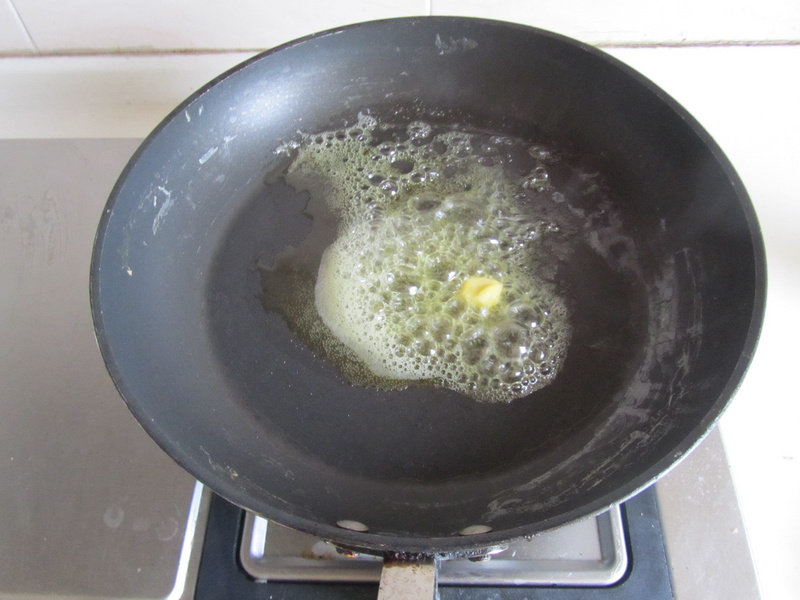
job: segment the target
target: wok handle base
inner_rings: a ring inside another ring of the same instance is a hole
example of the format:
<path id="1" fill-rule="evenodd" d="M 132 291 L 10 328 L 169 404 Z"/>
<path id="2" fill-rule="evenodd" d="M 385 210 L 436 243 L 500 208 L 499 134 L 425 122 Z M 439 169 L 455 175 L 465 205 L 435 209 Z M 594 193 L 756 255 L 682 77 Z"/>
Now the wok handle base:
<path id="1" fill-rule="evenodd" d="M 434 558 L 414 559 L 387 557 L 384 562 L 379 585 L 378 600 L 434 600 L 437 596 L 437 581 L 438 565 Z"/>

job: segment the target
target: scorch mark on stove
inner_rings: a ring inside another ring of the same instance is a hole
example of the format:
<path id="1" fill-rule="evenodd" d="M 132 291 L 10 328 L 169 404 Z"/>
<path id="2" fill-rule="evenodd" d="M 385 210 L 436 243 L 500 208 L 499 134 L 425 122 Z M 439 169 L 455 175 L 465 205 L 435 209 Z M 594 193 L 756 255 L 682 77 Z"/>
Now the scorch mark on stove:
<path id="1" fill-rule="evenodd" d="M 114 506 L 107 508 L 103 515 L 103 521 L 106 526 L 112 529 L 117 529 L 123 523 L 125 516 L 125 512 L 120 506 Z"/>
<path id="2" fill-rule="evenodd" d="M 157 523 L 154 529 L 157 538 L 161 541 L 165 542 L 174 538 L 178 533 L 180 526 L 177 520 L 171 517 L 162 520 Z"/>

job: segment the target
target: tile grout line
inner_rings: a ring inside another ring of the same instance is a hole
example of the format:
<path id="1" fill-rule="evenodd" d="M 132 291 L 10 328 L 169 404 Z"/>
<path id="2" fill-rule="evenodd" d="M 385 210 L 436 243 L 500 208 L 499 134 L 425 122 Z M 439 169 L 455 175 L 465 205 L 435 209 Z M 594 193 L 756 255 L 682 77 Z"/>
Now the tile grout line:
<path id="1" fill-rule="evenodd" d="M 260 53 L 272 48 L 266 47 L 240 48 L 137 48 L 85 48 L 39 51 L 35 54 L 20 52 L 0 52 L 0 59 L 9 58 L 35 59 L 40 58 L 123 57 L 155 57 L 178 56 L 202 56 L 227 54 Z"/>
<path id="2" fill-rule="evenodd" d="M 778 39 L 776 40 L 706 40 L 690 41 L 686 40 L 678 41 L 660 41 L 654 42 L 638 41 L 620 42 L 604 41 L 594 42 L 589 44 L 601 48 L 706 48 L 729 47 L 761 47 L 800 46 L 800 40 L 790 39 Z"/>
<path id="3" fill-rule="evenodd" d="M 13 0 L 7 0 L 7 3 L 15 17 L 24 34 L 34 53 L 39 53 L 39 48 L 21 16 Z"/>
<path id="4" fill-rule="evenodd" d="M 0 59 L 7 58 L 69 58 L 92 57 L 152 57 L 177 56 L 199 56 L 221 54 L 259 53 L 271 49 L 266 47 L 218 48 L 164 48 L 160 49 L 146 48 L 82 48 L 61 50 L 41 51 L 37 48 L 35 52 L 0 52 Z M 800 46 L 800 40 L 709 40 L 705 41 L 660 41 L 648 42 L 644 41 L 614 42 L 610 41 L 584 42 L 588 45 L 603 49 L 668 49 L 751 47 L 793 47 Z M 25 28 L 25 31 L 31 43 L 36 48 L 35 43 Z"/>

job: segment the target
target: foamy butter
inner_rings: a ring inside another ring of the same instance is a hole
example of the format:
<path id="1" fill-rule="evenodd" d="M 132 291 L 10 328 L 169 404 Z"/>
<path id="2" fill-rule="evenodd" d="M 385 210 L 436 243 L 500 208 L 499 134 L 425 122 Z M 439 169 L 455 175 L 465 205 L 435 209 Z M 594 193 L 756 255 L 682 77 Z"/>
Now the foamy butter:
<path id="1" fill-rule="evenodd" d="M 502 153 L 491 148 L 522 142 L 449 130 L 435 134 L 428 123 L 411 122 L 400 141 L 374 143 L 380 127 L 373 119 L 363 118 L 354 128 L 303 137 L 293 149 L 297 154 L 287 172 L 287 181 L 298 189 L 309 189 L 312 195 L 321 196 L 339 220 L 337 238 L 322 254 L 314 288 L 314 307 L 333 337 L 350 349 L 374 376 L 376 386 L 382 380 L 422 381 L 454 390 L 483 401 L 508 402 L 542 388 L 555 378 L 565 358 L 570 332 L 567 310 L 551 285 L 537 277 L 537 249 L 543 236 L 558 225 L 534 218 L 520 194 L 526 186 L 547 184 L 540 164 L 528 176 L 510 177 L 503 167 Z M 474 144 L 487 146 L 475 152 Z"/>

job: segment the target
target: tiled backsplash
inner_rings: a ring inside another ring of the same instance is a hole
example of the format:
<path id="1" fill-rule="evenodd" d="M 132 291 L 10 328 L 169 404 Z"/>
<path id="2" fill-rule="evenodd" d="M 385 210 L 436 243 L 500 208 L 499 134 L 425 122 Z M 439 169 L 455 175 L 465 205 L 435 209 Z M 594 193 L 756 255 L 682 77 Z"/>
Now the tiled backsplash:
<path id="1" fill-rule="evenodd" d="M 233 0 L 226 2 L 211 0 L 70 0 L 54 1 L 32 0 L 4 0 L 13 4 L 32 41 L 24 50 L 51 53 L 79 51 L 241 49 L 267 48 L 309 33 L 351 22 L 408 15 L 426 14 L 429 6 L 427 0 L 353 0 L 345 1 L 277 2 L 273 0 Z"/>
<path id="2" fill-rule="evenodd" d="M 498 1 L 472 0 L 433 0 L 433 13 L 476 16 L 502 19 L 529 24 L 554 31 L 597 45 L 671 44 L 698 43 L 724 43 L 734 41 L 769 42 L 799 39 L 800 35 L 800 2 L 796 0 L 671 0 L 667 3 L 644 0 L 549 0 L 537 1 L 515 0 Z"/>
<path id="3" fill-rule="evenodd" d="M 800 0 L 671 0 L 669 4 L 628 0 L 359 0 L 277 2 L 273 0 L 69 0 L 0 0 L 0 137 L 65 137 L 144 136 L 181 100 L 215 76 L 259 51 L 307 34 L 350 23 L 382 18 L 416 15 L 462 15 L 506 20 L 537 26 L 619 52 L 640 47 L 779 45 L 800 45 Z"/>
<path id="4" fill-rule="evenodd" d="M 286 2 L 255 0 L 231 0 L 225 3 L 212 0 L 0 0 L 0 55 L 55 54 L 195 50 L 249 50 L 267 48 L 305 34 L 348 23 L 387 17 L 435 14 L 469 15 L 521 22 L 555 31 L 595 44 L 613 45 L 748 42 L 772 43 L 800 39 L 800 2 L 793 0 L 672 0 L 668 4 L 626 0 L 544 0 L 533 2 L 526 0 L 369 0 Z"/>

